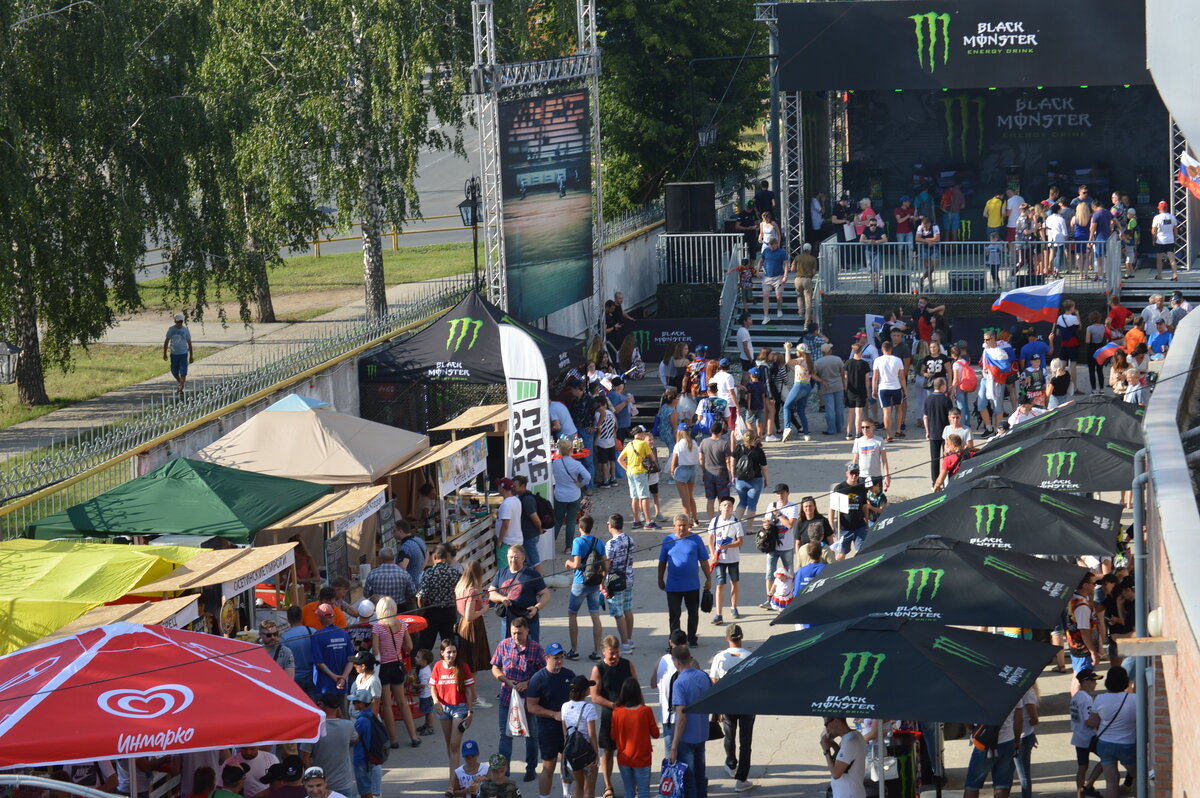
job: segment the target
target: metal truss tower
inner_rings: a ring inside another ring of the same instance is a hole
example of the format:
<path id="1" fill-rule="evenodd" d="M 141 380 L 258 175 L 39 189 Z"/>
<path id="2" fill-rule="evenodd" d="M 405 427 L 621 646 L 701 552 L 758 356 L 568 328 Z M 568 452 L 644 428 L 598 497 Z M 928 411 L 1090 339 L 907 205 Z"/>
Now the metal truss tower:
<path id="1" fill-rule="evenodd" d="M 485 289 L 488 300 L 503 308 L 508 309 L 508 301 L 503 232 L 503 209 L 500 141 L 498 112 L 500 100 L 558 83 L 573 82 L 588 86 L 591 113 L 594 276 L 593 281 L 596 322 L 602 323 L 601 307 L 604 294 L 603 263 L 603 225 L 598 80 L 602 63 L 596 35 L 595 0 L 577 0 L 577 49 L 574 54 L 556 59 L 505 64 L 497 63 L 493 0 L 473 0 L 471 4 L 474 44 L 473 91 L 476 95 L 477 124 L 479 129 L 485 264 Z"/>
<path id="2" fill-rule="evenodd" d="M 1171 195 L 1170 208 L 1177 221 L 1175 233 L 1176 250 L 1175 254 L 1181 268 L 1187 270 L 1192 267 L 1192 252 L 1188 232 L 1188 210 L 1190 202 L 1190 194 L 1187 187 L 1179 183 L 1176 172 L 1180 167 L 1182 155 L 1187 151 L 1187 140 L 1172 115 L 1169 120 L 1170 154 L 1171 161 L 1168 166 L 1168 177 Z"/>

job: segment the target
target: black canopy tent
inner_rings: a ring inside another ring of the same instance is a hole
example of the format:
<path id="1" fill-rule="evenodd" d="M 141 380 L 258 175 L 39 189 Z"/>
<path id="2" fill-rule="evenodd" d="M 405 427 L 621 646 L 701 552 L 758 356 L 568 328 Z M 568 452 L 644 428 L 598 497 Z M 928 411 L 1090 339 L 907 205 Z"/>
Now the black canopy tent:
<path id="1" fill-rule="evenodd" d="M 541 330 L 514 318 L 473 291 L 424 330 L 359 359 L 360 413 L 364 418 L 421 432 L 451 419 L 470 406 L 506 401 L 504 367 L 501 352 L 499 326 L 506 323 L 529 334 L 541 350 L 552 384 L 563 369 L 582 362 L 584 341 Z"/>

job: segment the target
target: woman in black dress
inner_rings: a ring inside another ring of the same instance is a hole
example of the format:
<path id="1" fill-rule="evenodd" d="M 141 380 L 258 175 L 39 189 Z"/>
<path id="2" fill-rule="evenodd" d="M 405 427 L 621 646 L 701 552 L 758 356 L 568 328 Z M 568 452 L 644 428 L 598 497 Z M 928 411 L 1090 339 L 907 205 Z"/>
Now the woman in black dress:
<path id="1" fill-rule="evenodd" d="M 602 660 L 594 666 L 590 679 L 595 684 L 591 687 L 592 701 L 600 711 L 599 743 L 603 753 L 604 798 L 613 798 L 612 772 L 616 745 L 611 733 L 612 712 L 616 705 L 625 680 L 630 678 L 637 679 L 636 669 L 631 661 L 621 657 L 619 639 L 611 634 L 602 641 Z"/>

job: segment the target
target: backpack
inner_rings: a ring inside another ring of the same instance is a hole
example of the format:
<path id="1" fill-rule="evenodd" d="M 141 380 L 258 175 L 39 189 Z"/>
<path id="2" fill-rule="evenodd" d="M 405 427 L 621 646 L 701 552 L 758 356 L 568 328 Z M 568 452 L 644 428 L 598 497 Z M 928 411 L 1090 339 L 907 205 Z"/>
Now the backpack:
<path id="1" fill-rule="evenodd" d="M 747 481 L 758 479 L 761 475 L 761 470 L 752 457 L 753 448 L 745 445 L 739 445 L 735 453 L 735 463 L 734 474 L 737 479 Z"/>
<path id="2" fill-rule="evenodd" d="M 958 385 L 959 389 L 966 392 L 972 392 L 978 389 L 978 375 L 971 366 L 968 364 L 964 366 L 960 366 L 960 373 Z"/>
<path id="3" fill-rule="evenodd" d="M 378 716 L 372 713 L 370 717 L 370 729 L 369 742 L 364 741 L 364 749 L 367 762 L 372 765 L 381 765 L 386 762 L 389 754 L 388 731 Z"/>
<path id="4" fill-rule="evenodd" d="M 980 724 L 973 731 L 970 738 L 973 745 L 976 749 L 983 751 L 988 751 L 996 749 L 999 743 L 998 740 L 1001 726 L 997 725 L 988 725 Z"/>
<path id="5" fill-rule="evenodd" d="M 1078 626 L 1074 616 L 1075 609 L 1083 603 L 1087 603 L 1087 599 L 1080 597 L 1072 597 L 1068 603 L 1063 619 L 1063 623 L 1067 636 L 1068 646 L 1073 656 L 1083 656 L 1089 653 L 1083 637 L 1083 631 Z"/>
<path id="6" fill-rule="evenodd" d="M 604 577 L 604 568 L 603 559 L 591 556 L 595 553 L 598 541 L 594 539 L 590 549 L 584 557 L 584 561 L 581 570 L 583 574 L 583 584 L 586 586 L 593 586 L 600 585 Z"/>
<path id="7" fill-rule="evenodd" d="M 594 746 L 585 733 L 580 731 L 578 724 L 569 731 L 563 745 L 563 755 L 565 760 L 570 766 L 572 771 L 583 771 L 596 761 L 596 754 Z"/>
<path id="8" fill-rule="evenodd" d="M 760 527 L 755 538 L 755 545 L 758 550 L 765 554 L 774 553 L 777 549 L 780 538 L 779 527 L 776 523 L 772 522 L 769 526 Z"/>
<path id="9" fill-rule="evenodd" d="M 955 475 L 959 470 L 964 460 L 972 458 L 975 454 L 977 450 L 966 449 L 953 453 L 957 458 L 953 465 L 947 468 L 947 474 L 951 476 Z"/>
<path id="10" fill-rule="evenodd" d="M 537 514 L 541 522 L 543 530 L 550 530 L 554 528 L 555 523 L 554 508 L 551 502 L 539 494 L 534 493 Z"/>

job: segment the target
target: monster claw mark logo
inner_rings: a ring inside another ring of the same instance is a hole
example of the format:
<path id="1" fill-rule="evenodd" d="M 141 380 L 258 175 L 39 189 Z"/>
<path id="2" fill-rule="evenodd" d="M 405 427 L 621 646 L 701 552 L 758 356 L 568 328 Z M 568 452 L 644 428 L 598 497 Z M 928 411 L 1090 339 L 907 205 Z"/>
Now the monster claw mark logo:
<path id="1" fill-rule="evenodd" d="M 934 499 L 901 513 L 899 517 L 909 517 L 926 511 L 939 506 L 947 500 L 944 494 Z"/>
<path id="2" fill-rule="evenodd" d="M 918 603 L 923 600 L 932 601 L 938 593 L 945 571 L 941 569 L 918 568 L 903 570 L 907 574 L 906 591 L 906 600 L 913 603 Z M 922 596 L 928 586 L 930 591 L 928 596 Z"/>
<path id="3" fill-rule="evenodd" d="M 881 664 L 886 658 L 886 654 L 863 651 L 861 652 L 842 652 L 844 662 L 839 684 L 842 689 L 852 692 L 857 688 L 860 678 L 869 673 L 864 689 L 871 687 L 879 674 Z"/>
<path id="4" fill-rule="evenodd" d="M 367 379 L 373 379 L 376 377 L 378 370 L 378 365 L 373 363 L 368 363 L 365 368 Z"/>
<path id="5" fill-rule="evenodd" d="M 651 335 L 649 330 L 634 330 L 629 333 L 633 338 L 635 346 L 643 352 L 649 349 Z"/>
<path id="6" fill-rule="evenodd" d="M 824 632 L 818 632 L 813 637 L 795 644 L 780 649 L 765 656 L 767 660 L 777 659 L 786 655 L 793 654 L 810 647 L 820 641 L 824 636 Z"/>
<path id="7" fill-rule="evenodd" d="M 841 579 L 857 575 L 881 562 L 884 555 L 878 555 L 874 557 L 850 568 L 832 577 L 836 579 Z"/>
<path id="8" fill-rule="evenodd" d="M 963 659 L 972 664 L 984 667 L 994 666 L 990 659 L 967 646 L 942 635 L 934 639 L 932 650 L 941 651 Z"/>
<path id="9" fill-rule="evenodd" d="M 472 349 L 476 342 L 483 322 L 469 317 L 463 317 L 455 319 L 448 320 L 449 332 L 445 347 L 449 351 L 457 352 L 462 346 L 469 333 L 471 338 L 466 344 L 466 350 Z"/>
<path id="10" fill-rule="evenodd" d="M 1107 443 L 1105 448 L 1122 454 L 1129 457 L 1135 456 L 1135 453 L 1127 448 L 1111 443 Z"/>
<path id="11" fill-rule="evenodd" d="M 984 147 L 984 98 L 965 95 L 938 98 L 943 106 L 947 146 L 950 156 L 968 157 L 968 150 L 973 127 L 977 154 L 982 154 Z M 958 151 L 956 154 L 955 141 L 957 137 Z"/>
<path id="12" fill-rule="evenodd" d="M 992 555 L 987 555 L 983 561 L 983 565 L 993 568 L 1023 581 L 1027 581 L 1031 582 L 1036 581 L 1032 574 Z"/>
<path id="13" fill-rule="evenodd" d="M 1063 476 L 1064 465 L 1066 468 L 1066 475 L 1070 476 L 1073 472 L 1077 455 L 1077 452 L 1055 452 L 1042 455 L 1046 458 L 1046 463 L 1047 477 L 1054 478 L 1059 478 Z"/>
<path id="14" fill-rule="evenodd" d="M 1077 431 L 1083 434 L 1093 434 L 1098 436 L 1102 434 L 1103 427 L 1106 420 L 1106 416 L 1082 416 L 1075 419 Z"/>
<path id="15" fill-rule="evenodd" d="M 942 46 L 942 65 L 948 62 L 950 18 L 950 13 L 925 12 L 925 13 L 912 15 L 908 18 L 913 21 L 918 61 L 921 67 L 933 73 L 936 67 L 936 52 L 939 39 Z M 928 63 L 925 62 L 928 55 Z"/>
<path id="16" fill-rule="evenodd" d="M 1077 509 L 1050 495 L 1043 494 L 1039 497 L 1039 501 L 1057 509 L 1073 515 L 1082 516 L 1084 513 Z"/>
<path id="17" fill-rule="evenodd" d="M 1002 534 L 1006 525 L 1008 505 L 983 504 L 970 506 L 975 511 L 976 531 L 980 535 L 991 536 L 993 523 L 998 520 L 999 524 L 996 534 Z"/>

